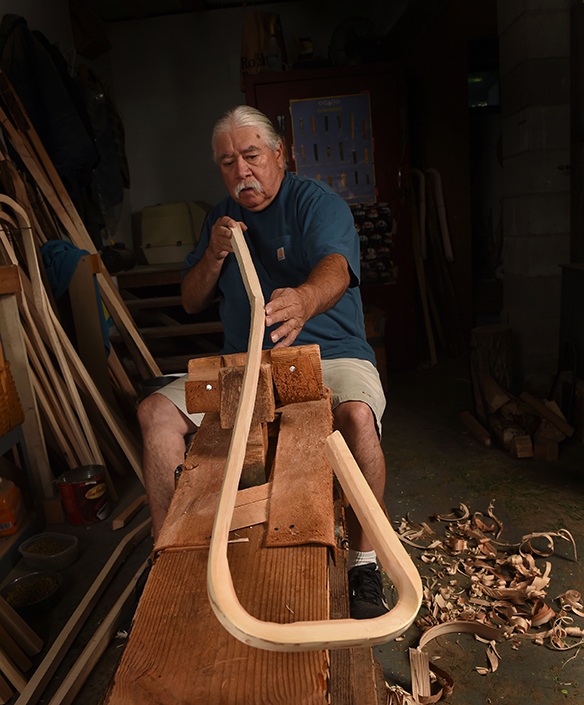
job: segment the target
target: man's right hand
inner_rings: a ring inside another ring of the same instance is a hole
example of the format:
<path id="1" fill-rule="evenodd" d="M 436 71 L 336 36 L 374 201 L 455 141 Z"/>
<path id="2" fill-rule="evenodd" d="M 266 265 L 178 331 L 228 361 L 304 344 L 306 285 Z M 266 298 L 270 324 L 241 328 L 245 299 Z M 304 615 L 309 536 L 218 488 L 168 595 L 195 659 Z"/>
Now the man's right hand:
<path id="1" fill-rule="evenodd" d="M 229 253 L 233 251 L 233 247 L 231 242 L 232 236 L 232 228 L 238 224 L 244 232 L 248 227 L 243 223 L 238 223 L 229 217 L 223 216 L 216 221 L 212 228 L 208 248 L 208 254 L 214 259 L 219 260 L 223 260 Z"/>

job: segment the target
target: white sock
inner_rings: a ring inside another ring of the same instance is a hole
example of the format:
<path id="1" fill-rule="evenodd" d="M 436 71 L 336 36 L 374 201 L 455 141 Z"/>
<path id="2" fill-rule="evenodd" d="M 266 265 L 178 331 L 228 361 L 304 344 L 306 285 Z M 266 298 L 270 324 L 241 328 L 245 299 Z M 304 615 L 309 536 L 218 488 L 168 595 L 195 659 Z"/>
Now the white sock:
<path id="1" fill-rule="evenodd" d="M 376 554 L 375 550 L 364 552 L 349 549 L 348 558 L 348 569 L 355 567 L 377 562 Z"/>

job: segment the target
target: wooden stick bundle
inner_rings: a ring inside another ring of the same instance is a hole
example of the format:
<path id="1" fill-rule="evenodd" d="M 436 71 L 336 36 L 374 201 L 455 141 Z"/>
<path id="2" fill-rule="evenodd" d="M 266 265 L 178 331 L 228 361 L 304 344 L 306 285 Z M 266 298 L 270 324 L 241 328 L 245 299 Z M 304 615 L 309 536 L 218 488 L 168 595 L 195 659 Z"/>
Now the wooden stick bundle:
<path id="1" fill-rule="evenodd" d="M 37 330 L 24 296 L 23 303 L 24 313 L 36 346 L 59 399 L 61 407 L 77 441 L 73 446 L 81 464 L 105 464 L 96 436 L 80 396 L 78 386 L 83 389 L 96 406 L 138 477 L 142 481 L 141 463 L 138 450 L 121 419 L 115 416 L 84 366 L 48 301 L 41 277 L 30 224 L 24 210 L 10 198 L 0 194 L 0 202 L 10 206 L 16 216 L 25 250 L 34 301 L 45 336 L 49 339 L 50 348 L 58 362 L 60 372 L 65 383 L 65 391 Z M 15 254 L 0 227 L 0 238 L 13 263 L 17 263 Z M 110 479 L 108 483 L 112 497 L 117 496 Z"/>

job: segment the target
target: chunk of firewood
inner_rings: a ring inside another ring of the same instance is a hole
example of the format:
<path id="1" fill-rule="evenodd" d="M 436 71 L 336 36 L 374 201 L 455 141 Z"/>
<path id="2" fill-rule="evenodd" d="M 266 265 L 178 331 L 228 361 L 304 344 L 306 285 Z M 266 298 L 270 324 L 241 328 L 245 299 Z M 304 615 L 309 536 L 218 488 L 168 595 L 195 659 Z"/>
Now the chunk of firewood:
<path id="1" fill-rule="evenodd" d="M 546 419 L 542 419 L 534 435 L 534 439 L 544 441 L 551 441 L 556 443 L 561 443 L 566 438 L 566 434 L 551 422 Z"/>
<path id="2" fill-rule="evenodd" d="M 521 458 L 529 458 L 533 457 L 534 453 L 532 441 L 530 435 L 514 435 L 510 442 L 509 451 L 512 457 L 520 459 Z"/>
<path id="3" fill-rule="evenodd" d="M 491 428 L 495 436 L 498 440 L 505 450 L 509 450 L 512 439 L 516 436 L 521 436 L 526 435 L 524 429 L 520 426 L 509 421 L 498 415 L 490 415 L 489 420 Z"/>
<path id="4" fill-rule="evenodd" d="M 506 403 L 501 406 L 498 410 L 505 418 L 510 419 L 520 417 L 524 413 L 526 405 L 516 398 L 510 398 Z"/>
<path id="5" fill-rule="evenodd" d="M 497 411 L 511 424 L 517 426 L 523 429 L 524 434 L 530 435 L 534 434 L 541 422 L 541 416 L 530 406 L 522 400 L 516 398 L 512 398 Z"/>
<path id="6" fill-rule="evenodd" d="M 492 442 L 491 435 L 485 427 L 468 411 L 462 411 L 459 415 L 460 420 L 478 442 L 487 447 L 492 447 Z"/>
<path id="7" fill-rule="evenodd" d="M 527 392 L 522 392 L 520 398 L 530 405 L 543 418 L 545 418 L 566 434 L 566 436 L 572 436 L 575 429 L 560 416 L 559 416 L 550 409 L 542 402 Z"/>
<path id="8" fill-rule="evenodd" d="M 482 384 L 483 398 L 489 413 L 494 413 L 505 404 L 510 401 L 511 397 L 499 383 L 489 374 L 485 374 L 482 378 Z"/>
<path id="9" fill-rule="evenodd" d="M 533 453 L 535 458 L 539 460 L 557 460 L 559 456 L 559 444 L 553 440 L 543 439 L 535 439 L 533 446 Z"/>
<path id="10" fill-rule="evenodd" d="M 545 399 L 543 403 L 544 403 L 545 407 L 554 413 L 560 418 L 567 422 L 566 416 L 565 415 L 558 404 L 555 400 L 551 400 Z"/>

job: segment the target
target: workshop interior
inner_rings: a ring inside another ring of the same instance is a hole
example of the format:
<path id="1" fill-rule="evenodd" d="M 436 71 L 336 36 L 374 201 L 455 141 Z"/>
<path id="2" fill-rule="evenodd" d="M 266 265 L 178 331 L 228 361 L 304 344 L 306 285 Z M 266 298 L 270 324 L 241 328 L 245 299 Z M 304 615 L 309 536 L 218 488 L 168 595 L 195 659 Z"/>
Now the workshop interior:
<path id="1" fill-rule="evenodd" d="M 511 2 L 504 0 L 279 0 L 0 0 L 0 703 L 64 705 L 373 705 L 583 702 L 584 572 L 580 557 L 584 531 L 584 5 L 574 0 Z M 195 249 L 208 213 L 226 194 L 210 145 L 213 125 L 228 108 L 243 104 L 257 108 L 271 120 L 284 143 L 287 171 L 326 183 L 349 204 L 359 245 L 364 326 L 387 398 L 381 441 L 387 468 L 384 513 L 355 479 L 361 473 L 334 438 L 318 345 L 253 353 L 224 356 L 219 300 L 199 314 L 187 314 L 180 300 L 185 257 Z M 171 524 L 154 543 L 142 468 L 142 440 L 135 410 L 144 398 L 187 373 L 187 404 L 208 417 L 177 471 Z M 348 619 L 346 505 L 360 507 L 381 561 L 389 614 L 362 626 Z M 227 519 L 222 511 L 236 454 L 241 462 Z M 281 496 L 276 471 L 305 476 Z M 214 479 L 203 487 L 196 469 L 207 462 Z M 241 440 L 237 424 L 245 417 L 249 431 Z M 225 561 L 213 553 L 220 534 Z"/>

